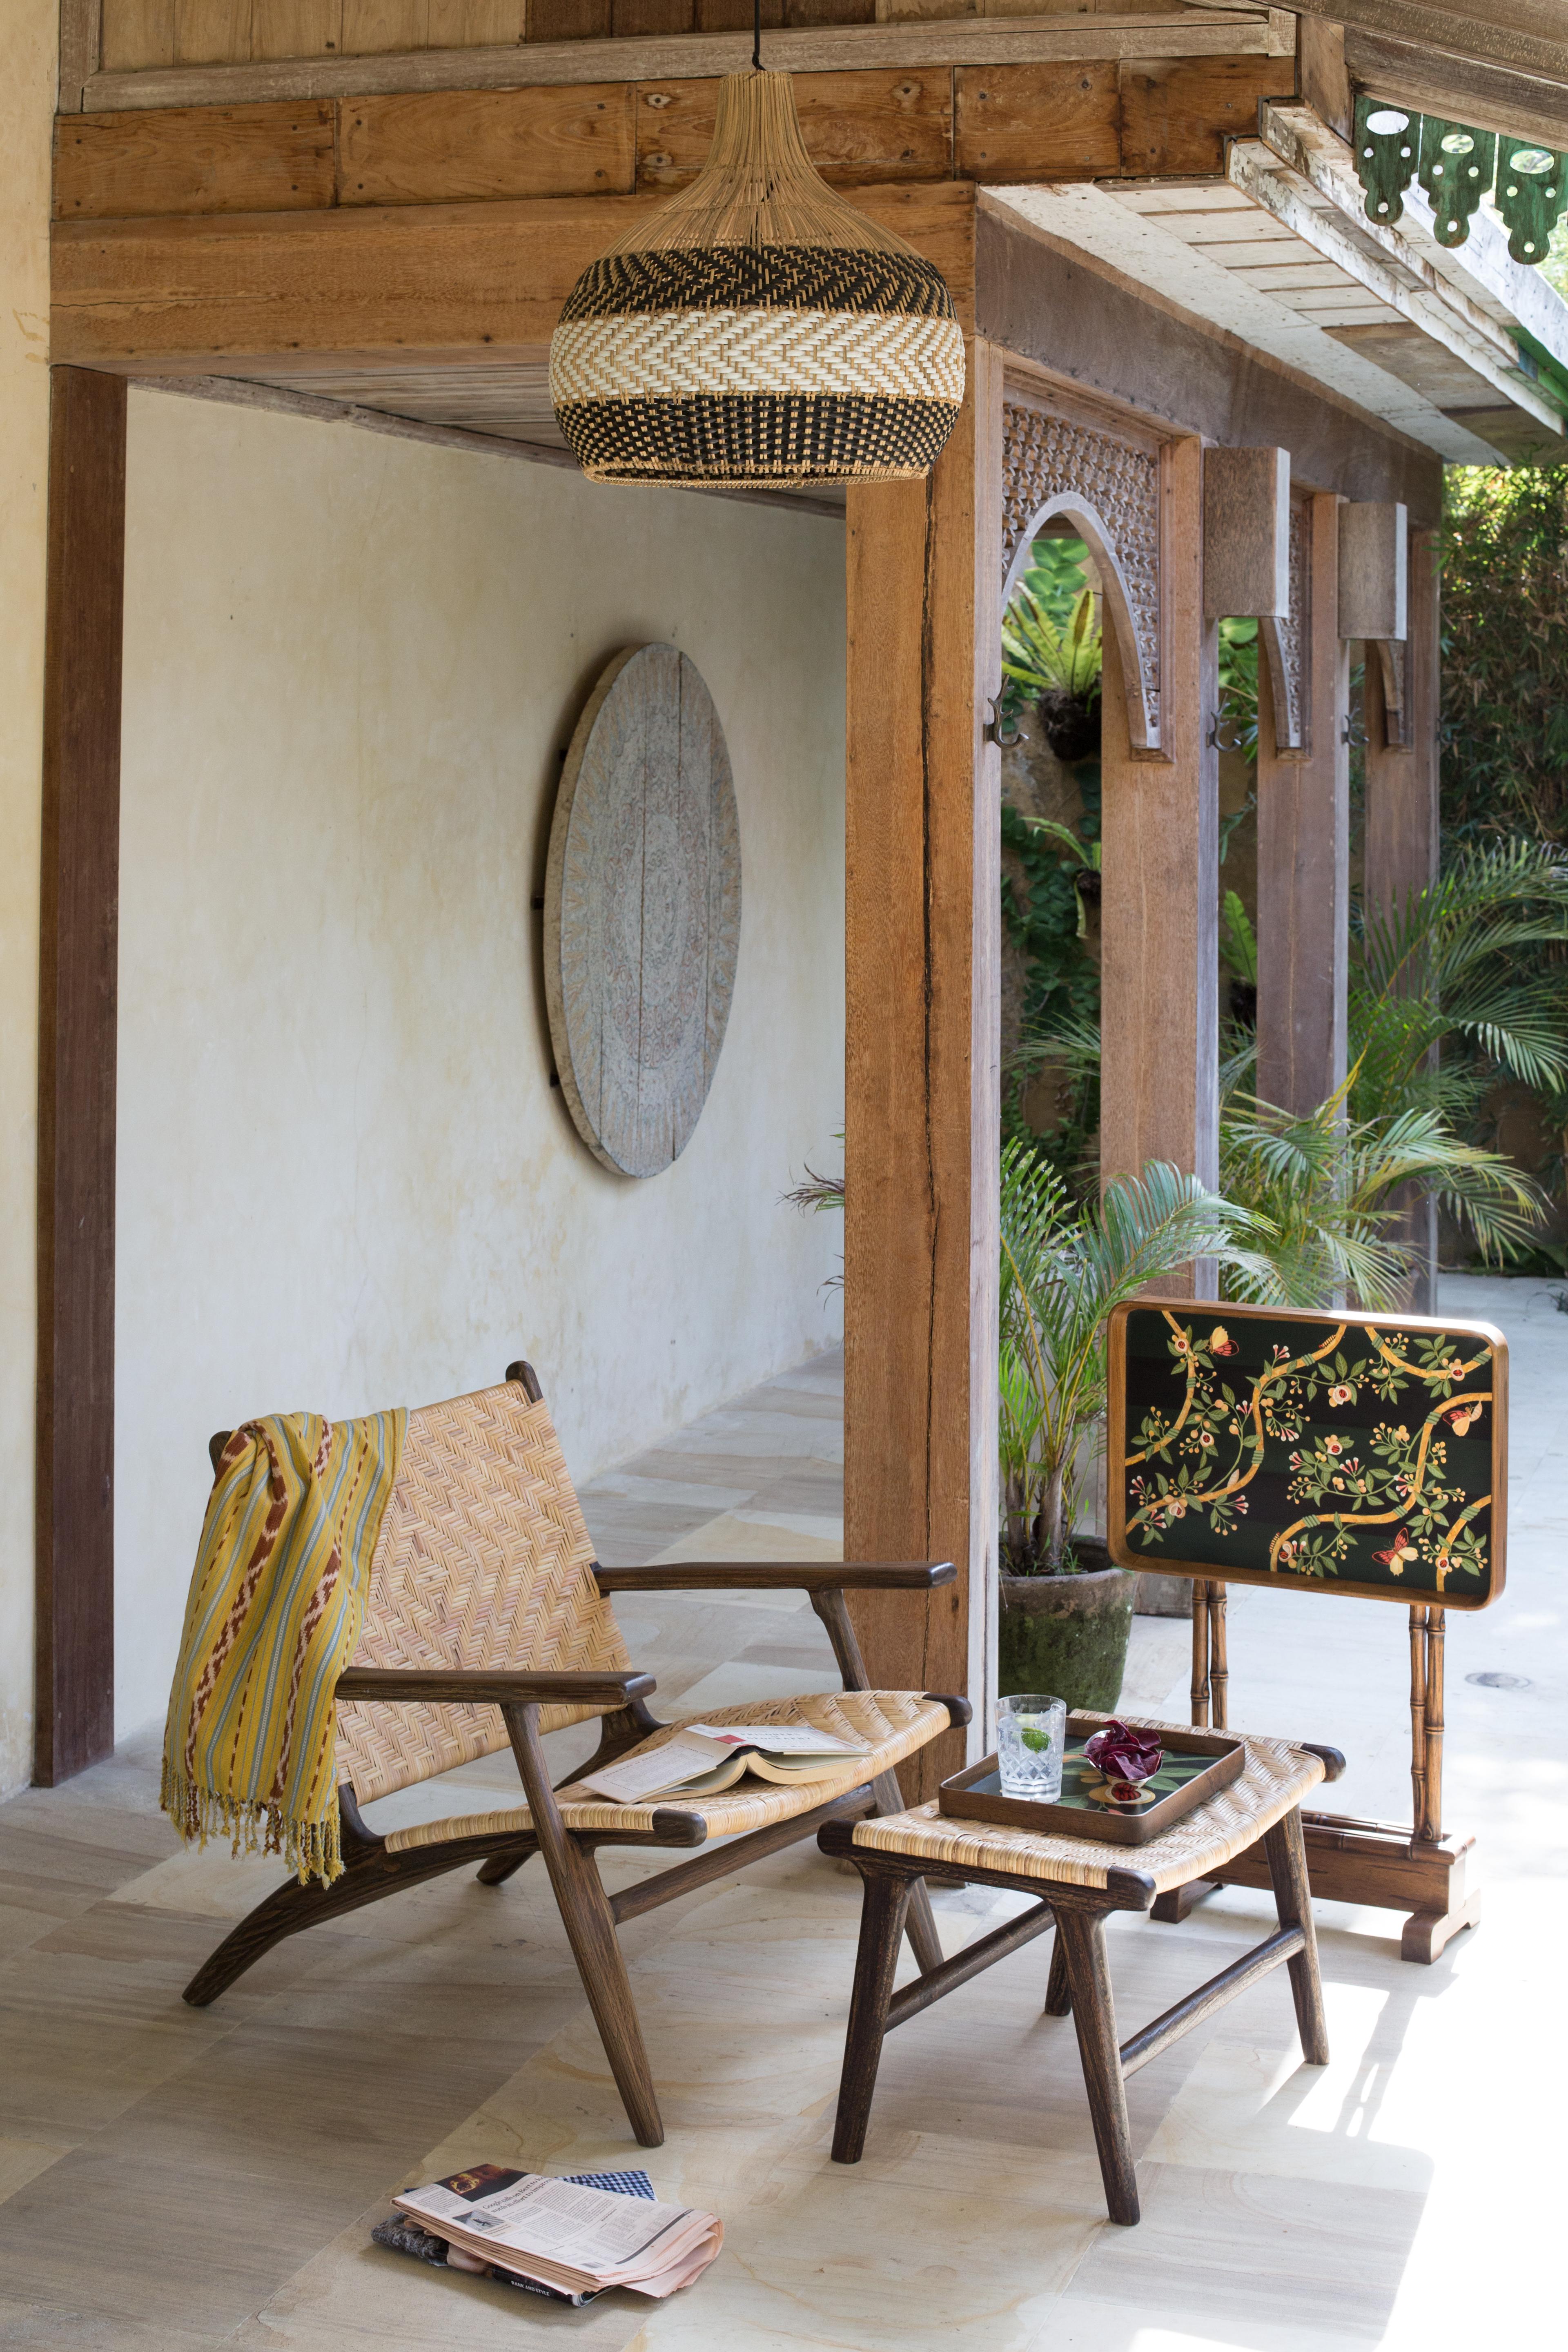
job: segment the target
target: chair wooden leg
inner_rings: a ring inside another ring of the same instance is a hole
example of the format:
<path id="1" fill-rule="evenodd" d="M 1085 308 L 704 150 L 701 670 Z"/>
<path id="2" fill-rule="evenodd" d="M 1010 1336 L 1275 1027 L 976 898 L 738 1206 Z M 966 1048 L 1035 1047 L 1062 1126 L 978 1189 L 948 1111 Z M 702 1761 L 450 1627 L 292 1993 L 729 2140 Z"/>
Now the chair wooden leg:
<path id="1" fill-rule="evenodd" d="M 918 1967 L 923 1975 L 942 1965 L 944 1956 L 925 1880 L 911 1881 L 905 1929 Z M 903 1811 L 905 1806 L 895 1770 L 879 1775 L 872 1784 L 879 1816 L 888 1816 Z"/>
<path id="2" fill-rule="evenodd" d="M 1065 1941 L 1059 1931 L 1058 1922 L 1058 1931 L 1054 1937 L 1044 2009 L 1046 2014 L 1056 2017 L 1064 2017 L 1071 2013 L 1072 2001 Z"/>
<path id="3" fill-rule="evenodd" d="M 1265 1833 L 1264 1843 L 1280 1926 L 1300 1927 L 1304 1939 L 1304 1948 L 1288 1962 L 1304 2059 L 1309 2064 L 1326 2065 L 1329 2054 L 1312 1905 L 1300 1810 L 1295 1807 Z"/>
<path id="4" fill-rule="evenodd" d="M 661 2146 L 664 2135 L 656 2093 L 624 1958 L 610 1908 L 595 1861 L 568 1832 L 556 1853 L 542 1838 L 542 1849 L 576 1965 L 610 2067 L 637 2140 L 646 2147 Z"/>
<path id="5" fill-rule="evenodd" d="M 592 1854 L 563 1824 L 549 1780 L 539 1733 L 539 1706 L 531 1703 L 501 1708 L 528 1798 L 533 1833 L 545 1863 L 586 1997 L 635 2137 L 645 2147 L 662 2145 L 664 2134 L 650 2070 L 612 1910 Z"/>
<path id="6" fill-rule="evenodd" d="M 479 1883 L 490 1886 L 500 1885 L 511 1877 L 530 1857 L 529 1853 L 516 1854 L 500 1853 L 489 1857 L 475 1874 Z"/>
<path id="7" fill-rule="evenodd" d="M 863 1908 L 832 2150 L 834 2161 L 850 2165 L 861 2159 L 899 1954 L 915 1881 L 883 1872 L 863 1871 Z"/>
<path id="8" fill-rule="evenodd" d="M 1057 1938 L 1066 1950 L 1073 2013 L 1110 2218 L 1118 2224 L 1137 2224 L 1141 2216 L 1105 1942 L 1104 1915 L 1063 1909 L 1058 1911 Z"/>
<path id="9" fill-rule="evenodd" d="M 388 1853 L 378 1838 L 356 1839 L 345 1824 L 343 1842 L 344 1873 L 331 1886 L 290 1880 L 260 1903 L 232 1929 L 184 1990 L 183 1997 L 191 2006 L 207 2006 L 268 1950 L 287 1937 L 474 1861 L 485 1859 L 485 1845 L 478 1840 L 456 1840 L 442 1845 Z M 485 1864 L 500 1864 L 506 1872 L 520 1865 L 534 1849 L 531 1840 L 516 1840 Z"/>

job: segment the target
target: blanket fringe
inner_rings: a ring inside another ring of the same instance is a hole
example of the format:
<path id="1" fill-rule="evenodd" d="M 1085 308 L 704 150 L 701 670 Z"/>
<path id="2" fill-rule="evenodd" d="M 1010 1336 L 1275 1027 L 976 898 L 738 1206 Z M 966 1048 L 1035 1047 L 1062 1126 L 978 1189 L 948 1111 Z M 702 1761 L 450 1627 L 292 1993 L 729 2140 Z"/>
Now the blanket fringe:
<path id="1" fill-rule="evenodd" d="M 164 1759 L 160 1802 L 184 1842 L 203 1850 L 209 1838 L 230 1837 L 233 1856 L 279 1854 L 302 1886 L 313 1876 L 328 1886 L 342 1874 L 340 1815 L 335 1800 L 325 1821 L 311 1821 L 287 1816 L 277 1803 L 267 1800 L 241 1800 L 193 1785 Z"/>

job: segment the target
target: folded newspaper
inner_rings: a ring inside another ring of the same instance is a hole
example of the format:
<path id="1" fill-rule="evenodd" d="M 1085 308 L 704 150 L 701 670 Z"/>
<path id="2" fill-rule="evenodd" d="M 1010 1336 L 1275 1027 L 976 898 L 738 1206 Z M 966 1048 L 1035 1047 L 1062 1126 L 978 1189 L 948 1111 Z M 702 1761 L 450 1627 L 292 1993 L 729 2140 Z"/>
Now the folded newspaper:
<path id="1" fill-rule="evenodd" d="M 713 2261 L 722 2242 L 722 2223 L 711 2213 L 658 2201 L 643 2174 L 563 2179 L 483 2164 L 395 2197 L 394 2205 L 419 2234 L 442 2242 L 449 2267 L 484 2273 L 579 2305 L 615 2286 L 661 2298 L 693 2282 Z M 396 2222 L 381 2225 L 374 2234 L 383 2243 L 432 2259 Z M 616 2189 L 592 2184 L 616 2179 Z"/>
<path id="2" fill-rule="evenodd" d="M 786 1785 L 821 1780 L 846 1773 L 867 1750 L 867 1742 L 838 1738 L 805 1724 L 693 1724 L 682 1727 L 668 1741 L 586 1774 L 575 1784 L 620 1804 L 642 1804 L 663 1796 L 709 1795 L 731 1787 L 748 1771 L 765 1780 Z"/>

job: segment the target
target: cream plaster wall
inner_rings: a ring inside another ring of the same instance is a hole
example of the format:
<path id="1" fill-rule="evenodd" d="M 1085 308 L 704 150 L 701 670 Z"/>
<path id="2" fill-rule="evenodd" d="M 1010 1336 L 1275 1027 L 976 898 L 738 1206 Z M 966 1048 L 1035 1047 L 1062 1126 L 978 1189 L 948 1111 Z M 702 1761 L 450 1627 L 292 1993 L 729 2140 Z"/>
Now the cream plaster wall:
<path id="1" fill-rule="evenodd" d="M 672 493 L 595 488 L 565 470 L 399 441 L 342 426 L 135 390 L 131 396 L 121 867 L 117 1484 L 119 1724 L 126 1728 L 161 1712 L 207 1486 L 206 1436 L 253 1412 L 310 1406 L 339 1413 L 431 1400 L 493 1381 L 520 1351 L 537 1363 L 574 1471 L 583 1477 L 837 1336 L 837 1220 L 800 1218 L 776 1202 L 807 1157 L 830 1158 L 843 1110 L 843 529 L 831 520 Z M 544 840 L 560 758 L 589 686 L 616 647 L 662 637 L 691 656 L 711 688 L 732 752 L 742 828 L 744 913 L 733 1013 L 707 1110 L 682 1160 L 660 1178 L 633 1182 L 600 1169 L 576 1138 L 550 1073 L 537 956 Z"/>
<path id="2" fill-rule="evenodd" d="M 32 1711 L 37 1045 L 40 780 L 48 401 L 47 356 L 49 168 L 58 54 L 58 19 L 52 0 L 7 0 L 0 80 L 0 1794 L 9 1793 L 30 1777 Z"/>

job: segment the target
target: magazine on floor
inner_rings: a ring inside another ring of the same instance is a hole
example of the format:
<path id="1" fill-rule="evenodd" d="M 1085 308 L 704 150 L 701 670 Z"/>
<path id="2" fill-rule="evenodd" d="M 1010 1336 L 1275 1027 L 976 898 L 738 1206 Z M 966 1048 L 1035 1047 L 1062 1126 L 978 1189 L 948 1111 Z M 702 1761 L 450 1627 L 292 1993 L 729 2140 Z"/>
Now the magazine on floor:
<path id="1" fill-rule="evenodd" d="M 711 2213 L 663 2203 L 653 2195 L 646 2175 L 561 2178 L 484 2164 L 395 2197 L 395 2210 L 418 2231 L 445 2243 L 447 2264 L 542 2288 L 577 2305 L 614 2286 L 661 2298 L 693 2282 L 713 2261 L 722 2242 L 722 2223 Z M 401 2251 L 422 2253 L 395 2225 L 382 2225 L 377 2238 Z M 617 2183 L 615 2189 L 596 2185 L 606 2178 Z"/>
<path id="2" fill-rule="evenodd" d="M 663 1796 L 710 1795 L 731 1788 L 748 1772 L 766 1781 L 792 1785 L 835 1778 L 867 1752 L 867 1743 L 831 1735 L 805 1724 L 694 1725 L 685 1726 L 668 1741 L 584 1775 L 577 1785 L 620 1804 L 644 1804 Z"/>

